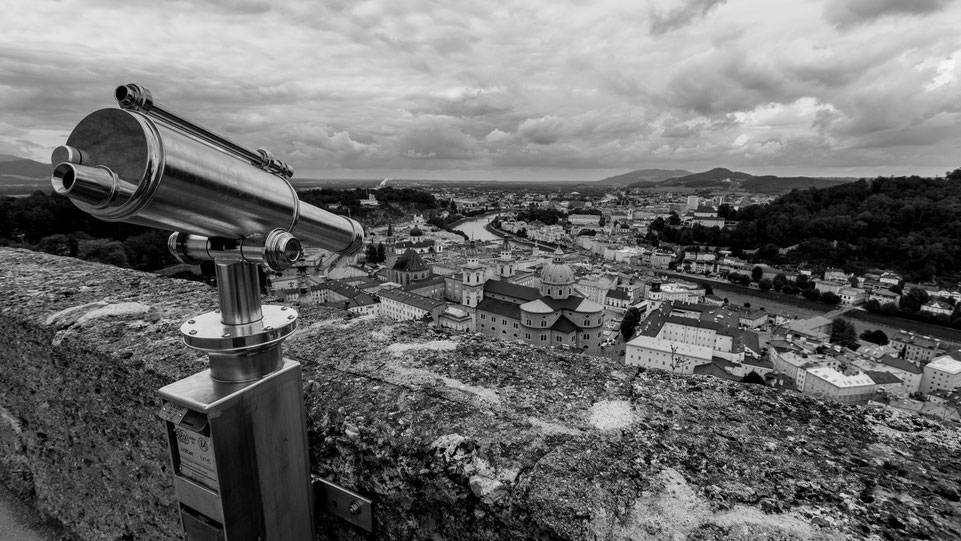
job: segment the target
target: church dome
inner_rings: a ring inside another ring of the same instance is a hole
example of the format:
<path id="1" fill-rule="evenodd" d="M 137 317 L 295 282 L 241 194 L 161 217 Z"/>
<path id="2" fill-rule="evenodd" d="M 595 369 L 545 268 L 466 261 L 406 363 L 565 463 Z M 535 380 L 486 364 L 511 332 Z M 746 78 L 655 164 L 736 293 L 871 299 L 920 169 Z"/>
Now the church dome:
<path id="1" fill-rule="evenodd" d="M 541 273 L 541 279 L 542 283 L 552 285 L 569 285 L 575 283 L 575 276 L 572 268 L 568 265 L 561 263 L 552 262 L 545 265 Z"/>

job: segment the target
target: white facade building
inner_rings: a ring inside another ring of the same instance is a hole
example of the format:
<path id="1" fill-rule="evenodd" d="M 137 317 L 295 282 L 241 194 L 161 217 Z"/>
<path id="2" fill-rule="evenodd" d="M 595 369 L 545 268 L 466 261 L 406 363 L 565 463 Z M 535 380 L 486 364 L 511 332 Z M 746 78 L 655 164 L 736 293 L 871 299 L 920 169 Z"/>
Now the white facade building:
<path id="1" fill-rule="evenodd" d="M 924 366 L 920 389 L 921 392 L 926 394 L 939 389 L 950 391 L 961 386 L 961 362 L 947 355 L 943 355 L 932 360 Z"/>
<path id="2" fill-rule="evenodd" d="M 872 397 L 876 389 L 876 383 L 866 374 L 860 372 L 848 376 L 826 365 L 799 369 L 796 381 L 797 388 L 803 393 L 818 397 L 827 398 L 846 404 L 864 404 Z"/>

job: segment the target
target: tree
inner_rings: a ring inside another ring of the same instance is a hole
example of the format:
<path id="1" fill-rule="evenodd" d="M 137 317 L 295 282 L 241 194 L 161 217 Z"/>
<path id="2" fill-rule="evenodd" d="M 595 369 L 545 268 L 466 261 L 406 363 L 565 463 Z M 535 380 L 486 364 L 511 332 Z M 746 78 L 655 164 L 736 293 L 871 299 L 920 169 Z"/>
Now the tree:
<path id="1" fill-rule="evenodd" d="M 928 302 L 929 297 L 926 291 L 916 287 L 912 287 L 908 292 L 908 293 L 902 296 L 899 305 L 903 309 L 913 312 L 917 312 L 922 306 Z"/>
<path id="2" fill-rule="evenodd" d="M 705 291 L 705 295 L 712 295 L 713 293 L 713 287 L 708 283 L 703 283 L 701 284 Z"/>
<path id="3" fill-rule="evenodd" d="M 76 256 L 78 251 L 79 243 L 72 235 L 56 234 L 41 239 L 37 246 L 40 251 L 51 254 L 61 256 Z"/>
<path id="4" fill-rule="evenodd" d="M 635 331 L 641 320 L 641 313 L 639 309 L 635 307 L 630 307 L 626 312 L 622 320 L 620 327 L 620 331 L 626 342 L 628 340 L 633 336 Z"/>
<path id="5" fill-rule="evenodd" d="M 848 280 L 849 280 L 850 286 L 856 288 L 860 287 L 860 281 L 857 276 L 851 275 Z"/>
<path id="6" fill-rule="evenodd" d="M 821 291 L 815 288 L 811 288 L 806 290 L 802 292 L 802 296 L 803 296 L 807 299 L 813 301 L 818 301 L 821 295 Z"/>
<path id="7" fill-rule="evenodd" d="M 368 244 L 365 250 L 365 254 L 367 262 L 372 264 L 376 263 L 377 255 L 377 250 L 376 246 L 372 244 Z"/>
<path id="8" fill-rule="evenodd" d="M 839 344 L 850 349 L 857 349 L 857 334 L 854 325 L 848 321 L 842 318 L 838 318 L 833 321 L 830 342 Z"/>
<path id="9" fill-rule="evenodd" d="M 841 299 L 838 295 L 830 291 L 826 291 L 820 295 L 819 300 L 824 303 L 831 305 L 835 305 L 839 303 Z"/>
<path id="10" fill-rule="evenodd" d="M 769 278 L 763 278 L 758 282 L 758 286 L 761 291 L 767 291 L 771 290 L 773 286 L 773 281 Z"/>
<path id="11" fill-rule="evenodd" d="M 376 262 L 379 263 L 386 261 L 386 246 L 382 243 L 378 243 L 376 257 Z"/>
<path id="12" fill-rule="evenodd" d="M 753 370 L 743 377 L 742 383 L 755 384 L 765 386 L 766 384 L 764 377 L 760 375 L 755 371 Z"/>
<path id="13" fill-rule="evenodd" d="M 861 334 L 860 337 L 862 340 L 880 345 L 886 345 L 890 342 L 887 336 L 882 330 L 878 329 L 873 331 L 866 331 Z"/>
<path id="14" fill-rule="evenodd" d="M 668 220 L 668 224 L 674 226 L 680 225 L 681 224 L 681 220 L 679 216 L 676 212 L 672 211 L 669 216 Z"/>
<path id="15" fill-rule="evenodd" d="M 123 243 L 119 241 L 103 239 L 93 239 L 81 241 L 78 248 L 78 257 L 84 260 L 109 264 L 120 267 L 128 267 L 128 263 Z"/>
<path id="16" fill-rule="evenodd" d="M 751 272 L 751 280 L 757 282 L 762 278 L 763 274 L 763 269 L 759 266 L 755 266 Z"/>

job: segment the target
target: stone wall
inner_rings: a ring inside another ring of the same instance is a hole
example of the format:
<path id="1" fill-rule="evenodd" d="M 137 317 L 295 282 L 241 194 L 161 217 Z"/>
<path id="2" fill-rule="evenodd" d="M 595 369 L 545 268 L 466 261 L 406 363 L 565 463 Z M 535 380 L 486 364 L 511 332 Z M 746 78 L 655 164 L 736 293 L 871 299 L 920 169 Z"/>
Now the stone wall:
<path id="1" fill-rule="evenodd" d="M 731 539 L 961 538 L 959 434 L 956 428 L 891 412 L 829 404 L 801 396 L 699 376 L 686 377 L 633 369 L 604 359 L 570 355 L 475 335 L 449 335 L 416 323 L 399 323 L 315 307 L 302 307 L 299 331 L 287 341 L 286 356 L 303 363 L 313 470 L 335 482 L 374 497 L 377 539 L 662 539 L 676 537 Z M 177 539 L 179 528 L 154 390 L 204 368 L 206 361 L 180 343 L 178 328 L 185 319 L 216 307 L 215 293 L 205 286 L 64 258 L 0 248 L 0 479 L 83 540 Z M 320 535 L 326 539 L 366 539 L 370 537 L 331 518 L 319 517 Z"/>

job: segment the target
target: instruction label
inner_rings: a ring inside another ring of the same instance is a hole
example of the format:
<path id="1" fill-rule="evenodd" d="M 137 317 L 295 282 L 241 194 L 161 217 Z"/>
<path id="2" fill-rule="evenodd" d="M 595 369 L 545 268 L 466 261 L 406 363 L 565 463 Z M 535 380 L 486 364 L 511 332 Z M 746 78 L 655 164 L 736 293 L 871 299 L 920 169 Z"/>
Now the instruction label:
<path id="1" fill-rule="evenodd" d="M 182 475 L 218 491 L 219 491 L 219 484 L 217 476 L 216 463 L 210 438 L 179 427 L 175 427 L 175 436 L 178 446 L 180 462 L 180 471 Z"/>

